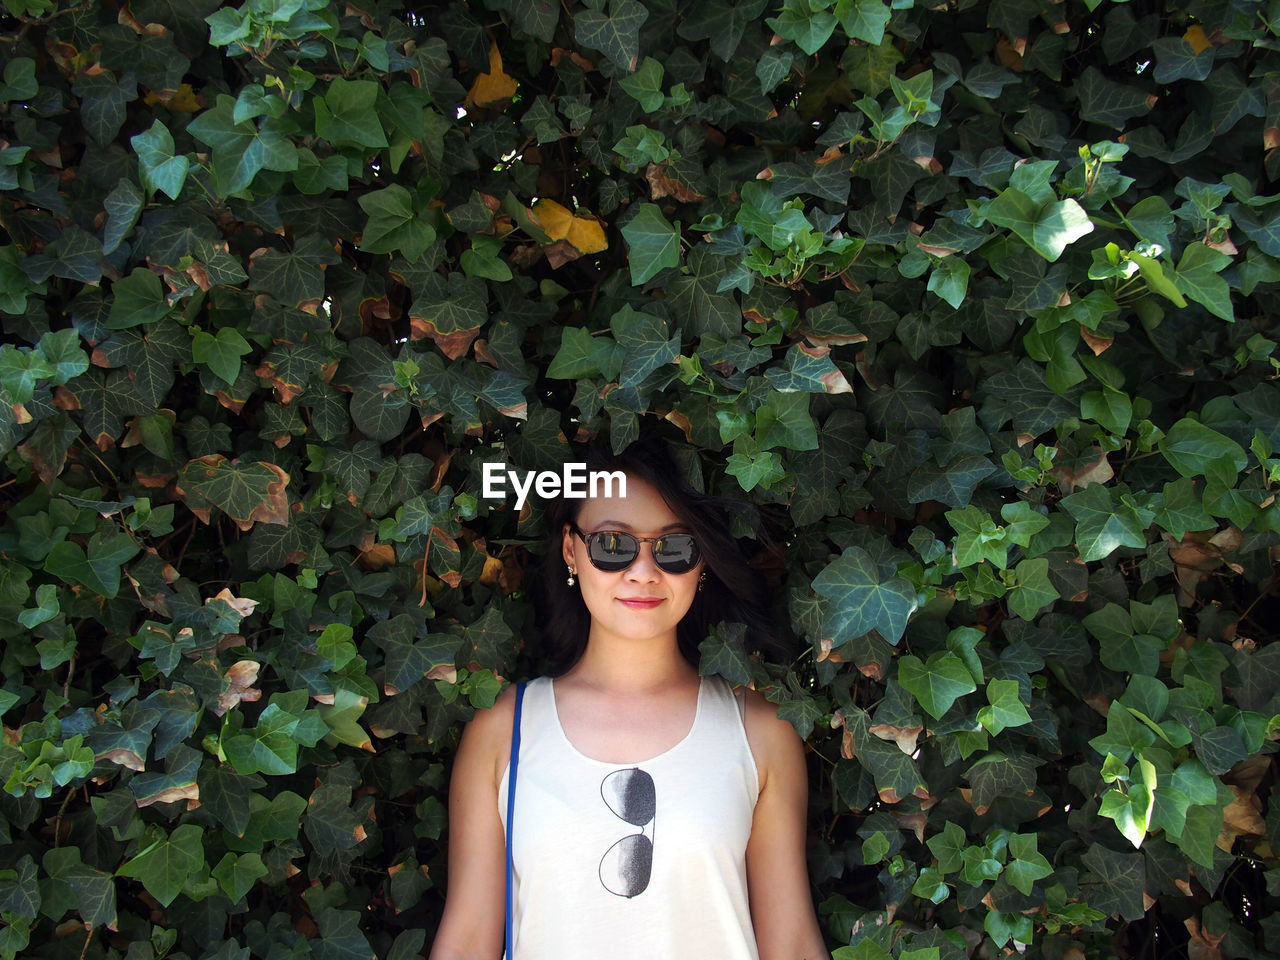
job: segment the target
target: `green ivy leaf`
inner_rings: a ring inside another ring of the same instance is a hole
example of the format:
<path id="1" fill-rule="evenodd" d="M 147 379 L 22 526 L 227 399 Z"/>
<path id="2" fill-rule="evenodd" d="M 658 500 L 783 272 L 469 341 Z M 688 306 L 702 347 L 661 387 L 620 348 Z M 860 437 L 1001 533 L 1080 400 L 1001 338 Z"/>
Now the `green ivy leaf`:
<path id="1" fill-rule="evenodd" d="M 104 201 L 104 207 L 107 217 L 103 233 L 103 251 L 106 256 L 112 254 L 133 230 L 141 214 L 144 204 L 144 196 L 138 185 L 130 179 L 121 179 Z"/>
<path id="2" fill-rule="evenodd" d="M 15 865 L 16 869 L 0 871 L 0 911 L 11 916 L 29 919 L 35 919 L 38 915 L 41 902 L 41 896 L 37 879 L 37 871 L 34 859 L 28 854 L 20 858 Z"/>
<path id="3" fill-rule="evenodd" d="M 250 279 L 249 288 L 266 293 L 282 304 L 291 307 L 318 304 L 323 300 L 325 293 L 324 268 L 339 261 L 338 255 L 330 244 L 317 235 L 310 234 L 297 238 L 291 250 L 269 249 L 259 252 L 252 260 L 249 272 Z"/>
<path id="4" fill-rule="evenodd" d="M 967 506 L 962 509 L 948 511 L 946 517 L 952 528 L 956 530 L 955 563 L 960 568 L 978 565 L 986 560 L 1003 570 L 1006 564 L 1008 532 L 997 525 L 986 512 L 975 506 Z"/>
<path id="5" fill-rule="evenodd" d="M 771 390 L 765 403 L 756 409 L 756 424 L 755 437 L 760 449 L 765 450 L 774 447 L 782 447 L 793 450 L 816 450 L 819 446 L 816 426 L 809 412 L 809 395 L 805 393 L 787 393 Z"/>
<path id="6" fill-rule="evenodd" d="M 962 853 L 968 843 L 964 829 L 948 819 L 944 825 L 941 833 L 936 833 L 927 840 L 927 845 L 938 862 L 938 870 L 945 875 L 960 870 L 962 863 Z"/>
<path id="7" fill-rule="evenodd" d="M 188 823 L 177 826 L 171 833 L 152 841 L 118 868 L 117 875 L 139 879 L 150 894 L 163 906 L 168 907 L 177 897 L 188 880 L 205 865 L 203 842 L 203 828 L 195 824 Z"/>
<path id="8" fill-rule="evenodd" d="M 115 282 L 112 287 L 113 298 L 106 324 L 108 329 L 119 330 L 155 322 L 168 314 L 170 307 L 160 279 L 153 271 L 144 267 L 137 267 L 126 277 Z"/>
<path id="9" fill-rule="evenodd" d="M 975 691 L 977 687 L 969 670 L 959 657 L 947 651 L 940 651 L 931 655 L 926 662 L 913 655 L 902 656 L 898 661 L 898 682 L 906 690 L 912 694 L 923 709 L 936 719 L 941 719 L 959 697 Z M 1016 694 L 1017 681 L 1011 681 L 1014 685 Z"/>
<path id="10" fill-rule="evenodd" d="M 375 753 L 369 733 L 359 725 L 358 720 L 364 713 L 370 699 L 346 688 L 339 688 L 334 695 L 334 704 L 319 707 L 320 717 L 329 728 L 330 732 L 328 739 L 330 743 L 338 743 Z"/>
<path id="11" fill-rule="evenodd" d="M 607 380 L 613 380 L 618 377 L 622 364 L 623 350 L 610 336 L 594 336 L 584 327 L 565 327 L 562 332 L 560 346 L 547 371 L 547 376 L 558 379 L 576 379 L 592 376 L 602 376 Z"/>
<path id="12" fill-rule="evenodd" d="M 148 130 L 131 138 L 130 142 L 138 157 L 143 184 L 150 190 L 159 190 L 175 201 L 185 182 L 190 163 L 186 156 L 176 154 L 176 147 L 171 133 L 161 120 L 156 119 Z"/>
<path id="13" fill-rule="evenodd" d="M 980 816 L 1000 797 L 1030 796 L 1036 788 L 1035 766 L 1040 762 L 1025 753 L 1007 754 L 993 751 L 984 755 L 967 770 L 965 774 L 973 789 L 971 804 Z"/>
<path id="14" fill-rule="evenodd" d="M 882 0 L 837 0 L 834 12 L 846 34 L 853 40 L 862 41 L 874 47 L 881 45 L 884 37 L 885 30 L 891 18 L 891 7 Z"/>
<path id="15" fill-rule="evenodd" d="M 210 29 L 210 43 L 216 46 L 229 46 L 249 37 L 252 30 L 251 13 L 247 6 L 239 10 L 225 7 L 204 18 Z"/>
<path id="16" fill-rule="evenodd" d="M 205 365 L 216 375 L 228 384 L 234 383 L 239 376 L 242 363 L 240 358 L 253 350 L 237 329 L 229 327 L 223 327 L 214 335 L 202 330 L 194 334 L 191 348 L 193 361 Z"/>
<path id="17" fill-rule="evenodd" d="M 628 73 L 636 69 L 639 51 L 639 31 L 650 15 L 648 9 L 636 0 L 611 0 L 610 11 L 608 15 L 597 9 L 582 9 L 574 15 L 575 40 L 580 44 L 602 53 L 615 65 Z"/>
<path id="18" fill-rule="evenodd" d="M 380 87 L 374 80 L 347 80 L 338 76 L 331 83 L 323 98 L 315 98 L 316 134 L 335 145 L 348 145 L 363 148 L 377 148 L 389 146 L 375 106 Z"/>
<path id="19" fill-rule="evenodd" d="M 745 628 L 743 624 L 730 622 L 714 625 L 708 637 L 699 644 L 700 659 L 699 670 L 700 675 L 718 674 L 735 686 L 750 685 L 752 674 L 745 644 Z"/>
<path id="20" fill-rule="evenodd" d="M 298 169 L 297 147 L 287 138 L 288 124 L 268 117 L 256 124 L 252 121 L 239 123 L 234 120 L 235 99 L 219 93 L 215 108 L 205 110 L 189 123 L 187 129 L 191 135 L 212 148 L 211 169 L 213 188 L 218 195 L 226 196 L 246 191 L 260 170 L 288 172 Z"/>
<path id="21" fill-rule="evenodd" d="M 278 466 L 263 461 L 242 463 L 215 456 L 188 461 L 181 474 L 181 488 L 189 505 L 197 509 L 208 509 L 209 505 L 219 507 L 245 531 L 256 522 L 289 524 L 287 486 L 291 478 Z"/>
<path id="22" fill-rule="evenodd" d="M 43 891 L 43 899 L 47 902 L 51 899 L 65 900 L 75 905 L 83 922 L 91 927 L 115 928 L 117 924 L 116 886 L 112 875 L 82 862 L 80 850 L 73 845 L 49 849 L 43 856 L 42 865 L 45 873 L 56 889 Z M 125 875 L 122 868 L 116 873 Z"/>
<path id="23" fill-rule="evenodd" d="M 651 203 L 639 204 L 638 213 L 620 228 L 629 248 L 629 263 L 632 284 L 638 286 L 645 283 L 665 268 L 678 267 L 680 263 L 679 222 L 674 227 L 667 221 L 659 207 Z M 635 0 L 626 0 L 629 4 Z"/>
<path id="24" fill-rule="evenodd" d="M 233 904 L 242 901 L 257 882 L 268 875 L 269 871 L 259 854 L 254 852 L 239 854 L 228 852 L 212 870 L 211 875 L 217 880 L 220 887 Z"/>
<path id="25" fill-rule="evenodd" d="M 1183 418 L 1174 424 L 1160 440 L 1158 446 L 1165 458 L 1183 477 L 1190 478 L 1206 474 L 1213 462 L 1221 458 L 1228 458 L 1237 472 L 1241 471 L 1247 466 L 1247 455 L 1242 447 L 1230 438 L 1191 418 Z"/>
<path id="26" fill-rule="evenodd" d="M 1007 602 L 1010 610 L 1024 620 L 1031 620 L 1061 596 L 1049 577 L 1049 560 L 1044 558 L 1022 560 L 1014 569 L 1014 583 L 1007 596 Z"/>
<path id="27" fill-rule="evenodd" d="M 872 557 L 860 547 L 847 547 L 840 556 L 829 563 L 812 581 L 813 590 L 831 601 L 824 630 L 831 629 L 834 640 L 839 643 L 861 636 L 875 629 L 889 643 L 897 643 L 905 631 L 907 621 L 917 605 L 915 591 L 906 580 L 898 576 L 884 577 Z"/>
<path id="28" fill-rule="evenodd" d="M 360 248 L 370 253 L 400 253 L 408 260 L 417 260 L 436 239 L 435 230 L 414 210 L 412 194 L 404 186 L 393 184 L 383 189 L 361 196 L 359 202 L 368 219 L 361 235 Z"/>
<path id="29" fill-rule="evenodd" d="M 273 702 L 259 716 L 256 726 L 251 730 L 234 734 L 223 742 L 222 747 L 227 758 L 241 776 L 260 773 L 277 776 L 292 773 L 296 771 L 298 742 L 293 735 L 299 724 L 299 718 L 283 710 Z"/>
<path id="30" fill-rule="evenodd" d="M 825 9 L 814 9 L 802 0 L 786 0 L 779 16 L 766 19 L 766 24 L 784 38 L 792 40 L 808 55 L 813 55 L 823 47 L 834 31 L 837 24 L 836 15 Z"/>
<path id="31" fill-rule="evenodd" d="M 1151 109 L 1148 94 L 1138 88 L 1108 80 L 1096 66 L 1086 68 L 1075 85 L 1074 90 L 1079 100 L 1081 119 L 1105 125 L 1123 131 L 1127 120 L 1148 113 Z"/>
<path id="32" fill-rule="evenodd" d="M 726 472 L 737 479 L 741 488 L 747 492 L 758 486 L 766 489 L 787 475 L 779 454 L 771 451 L 760 451 L 756 445 L 743 443 L 749 438 L 742 438 L 734 443 L 734 453 L 727 459 Z"/>
<path id="33" fill-rule="evenodd" d="M 26 101 L 35 97 L 39 89 L 39 84 L 35 75 L 35 61 L 28 57 L 14 57 L 7 62 L 4 69 L 3 82 L 0 86 L 0 102 Z M 42 11 L 35 11 L 34 15 L 39 15 Z"/>
<path id="34" fill-rule="evenodd" d="M 1101 484 L 1092 484 L 1065 498 L 1060 503 L 1077 522 L 1076 542 L 1082 560 L 1086 562 L 1105 558 L 1121 546 L 1144 548 L 1147 542 L 1143 524 L 1133 511 L 1122 504 L 1113 502 L 1113 489 Z"/>
<path id="35" fill-rule="evenodd" d="M 1093 231 L 1094 226 L 1088 215 L 1074 199 L 1039 203 L 1020 190 L 1010 187 L 1003 191 L 987 205 L 984 212 L 987 219 L 996 224 L 1010 229 L 1047 261 L 1057 261 L 1070 244 Z"/>
<path id="36" fill-rule="evenodd" d="M 1008 913 L 989 909 L 983 917 L 983 928 L 998 947 L 1003 947 L 1012 940 L 1022 944 L 1029 944 L 1033 941 L 1034 929 L 1031 918 L 1015 912 Z"/>
<path id="37" fill-rule="evenodd" d="M 1049 862 L 1037 849 L 1037 836 L 1033 834 L 1016 834 L 1009 838 L 1009 851 L 1012 858 L 1006 865 L 1002 874 L 1003 878 L 1025 896 L 1030 896 L 1035 882 L 1052 876 L 1054 871 Z"/>
<path id="38" fill-rule="evenodd" d="M 665 98 L 661 88 L 664 71 L 661 63 L 650 57 L 646 57 L 638 70 L 622 79 L 619 83 L 620 87 L 640 104 L 645 113 L 653 113 L 662 106 Z"/>
<path id="39" fill-rule="evenodd" d="M 1175 273 L 1175 282 L 1179 290 L 1189 298 L 1201 304 L 1214 315 L 1224 320 L 1235 321 L 1235 315 L 1227 282 L 1220 274 L 1231 262 L 1230 256 L 1196 241 L 1187 245 Z"/>
<path id="40" fill-rule="evenodd" d="M 982 481 L 996 472 L 996 467 L 985 457 L 975 453 L 964 453 L 941 466 L 930 459 L 913 471 L 907 485 L 907 496 L 910 503 L 921 503 L 931 500 L 936 500 L 951 506 L 963 508 L 968 507 L 978 487 Z"/>
<path id="41" fill-rule="evenodd" d="M 140 546 L 124 532 L 116 531 L 95 533 L 89 542 L 87 551 L 75 542 L 65 541 L 55 544 L 45 561 L 45 570 L 52 575 L 73 582 L 82 584 L 109 599 L 114 599 L 119 592 L 122 566 L 140 551 Z"/>
<path id="42" fill-rule="evenodd" d="M 978 720 L 991 735 L 997 736 L 1006 728 L 1020 726 L 1031 722 L 1031 718 L 1020 698 L 1018 680 L 993 678 L 988 682 L 986 692 L 989 705 L 978 710 L 977 715 Z"/>
<path id="43" fill-rule="evenodd" d="M 168 754 L 165 772 L 149 771 L 138 773 L 129 783 L 138 808 L 158 803 L 197 799 L 199 792 L 197 782 L 203 755 L 198 751 L 179 742 Z"/>

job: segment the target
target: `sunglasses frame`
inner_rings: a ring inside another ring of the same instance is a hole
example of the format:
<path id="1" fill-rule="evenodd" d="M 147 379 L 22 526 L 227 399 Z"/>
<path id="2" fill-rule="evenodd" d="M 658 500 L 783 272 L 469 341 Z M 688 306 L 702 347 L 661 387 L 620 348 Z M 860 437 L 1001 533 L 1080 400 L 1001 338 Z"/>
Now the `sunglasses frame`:
<path id="1" fill-rule="evenodd" d="M 668 569 L 658 557 L 656 545 L 651 548 L 655 565 L 666 574 L 680 576 L 691 572 L 696 569 L 701 559 L 701 552 L 693 535 L 688 533 L 677 533 L 654 537 L 639 537 L 626 531 L 616 530 L 600 530 L 586 534 L 575 524 L 569 524 L 571 531 L 579 537 L 587 548 L 587 556 L 589 561 L 595 568 L 608 573 L 622 572 L 630 568 L 639 558 L 643 543 L 654 544 L 678 536 L 688 536 L 695 556 L 693 564 L 687 569 L 679 571 Z M 637 541 L 635 555 L 624 565 L 614 570 L 600 564 L 592 554 L 592 538 L 607 534 L 625 536 Z"/>

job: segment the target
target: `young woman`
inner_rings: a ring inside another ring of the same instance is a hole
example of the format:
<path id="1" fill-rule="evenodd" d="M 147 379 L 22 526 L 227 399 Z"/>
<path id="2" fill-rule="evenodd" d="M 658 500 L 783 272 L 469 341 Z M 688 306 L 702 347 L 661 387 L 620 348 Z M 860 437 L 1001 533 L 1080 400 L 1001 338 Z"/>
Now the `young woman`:
<path id="1" fill-rule="evenodd" d="M 746 622 L 755 640 L 768 623 L 759 579 L 745 563 L 716 499 L 699 495 L 682 481 L 661 445 L 644 442 L 615 457 L 592 454 L 587 469 L 625 472 L 626 495 L 561 501 L 552 513 L 547 633 L 552 675 L 530 683 L 524 697 L 513 832 L 515 891 L 514 934 L 507 960 L 681 960 L 828 960 L 814 912 L 805 864 L 806 773 L 801 740 L 764 697 L 697 674 L 697 645 L 720 619 Z M 509 687 L 492 710 L 478 714 L 465 731 L 455 762 L 449 798 L 449 875 L 446 907 L 430 960 L 496 960 L 503 952 L 506 793 L 515 696 Z"/>

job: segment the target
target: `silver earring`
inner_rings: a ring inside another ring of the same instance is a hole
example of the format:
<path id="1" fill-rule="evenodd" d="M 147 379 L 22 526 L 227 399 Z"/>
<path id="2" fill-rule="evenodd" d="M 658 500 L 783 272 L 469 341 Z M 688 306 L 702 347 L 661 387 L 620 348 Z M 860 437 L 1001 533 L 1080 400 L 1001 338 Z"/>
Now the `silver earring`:
<path id="1" fill-rule="evenodd" d="M 700 593 L 707 578 L 705 570 L 700 574 L 697 589 Z"/>
<path id="2" fill-rule="evenodd" d="M 569 568 L 569 574 L 566 581 L 567 585 L 571 587 L 575 585 L 575 576 L 576 572 L 573 568 Z"/>

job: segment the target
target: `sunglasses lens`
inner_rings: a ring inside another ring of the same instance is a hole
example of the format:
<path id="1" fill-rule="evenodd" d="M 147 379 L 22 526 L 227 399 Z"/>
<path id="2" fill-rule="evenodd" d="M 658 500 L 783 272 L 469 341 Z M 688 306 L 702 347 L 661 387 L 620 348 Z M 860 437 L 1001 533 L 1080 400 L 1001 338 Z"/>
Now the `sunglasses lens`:
<path id="1" fill-rule="evenodd" d="M 651 876 L 653 849 L 651 840 L 642 834 L 634 834 L 622 838 L 606 851 L 600 862 L 599 873 L 601 882 L 608 891 L 616 895 L 629 898 L 636 896 L 646 889 Z"/>
<path id="2" fill-rule="evenodd" d="M 698 564 L 699 554 L 696 542 L 692 536 L 687 534 L 676 534 L 660 538 L 654 544 L 654 560 L 660 568 L 670 573 L 685 573 L 693 569 Z"/>
<path id="3" fill-rule="evenodd" d="M 656 791 L 653 779 L 646 771 L 636 768 L 614 771 L 606 776 L 601 785 L 601 794 L 606 804 L 613 813 L 626 822 L 636 826 L 643 826 L 654 818 L 656 810 Z"/>
<path id="4" fill-rule="evenodd" d="M 608 572 L 615 572 L 625 569 L 635 561 L 639 552 L 639 542 L 635 537 L 627 533 L 607 531 L 593 534 L 588 537 L 588 554 L 591 561 L 598 569 Z"/>

